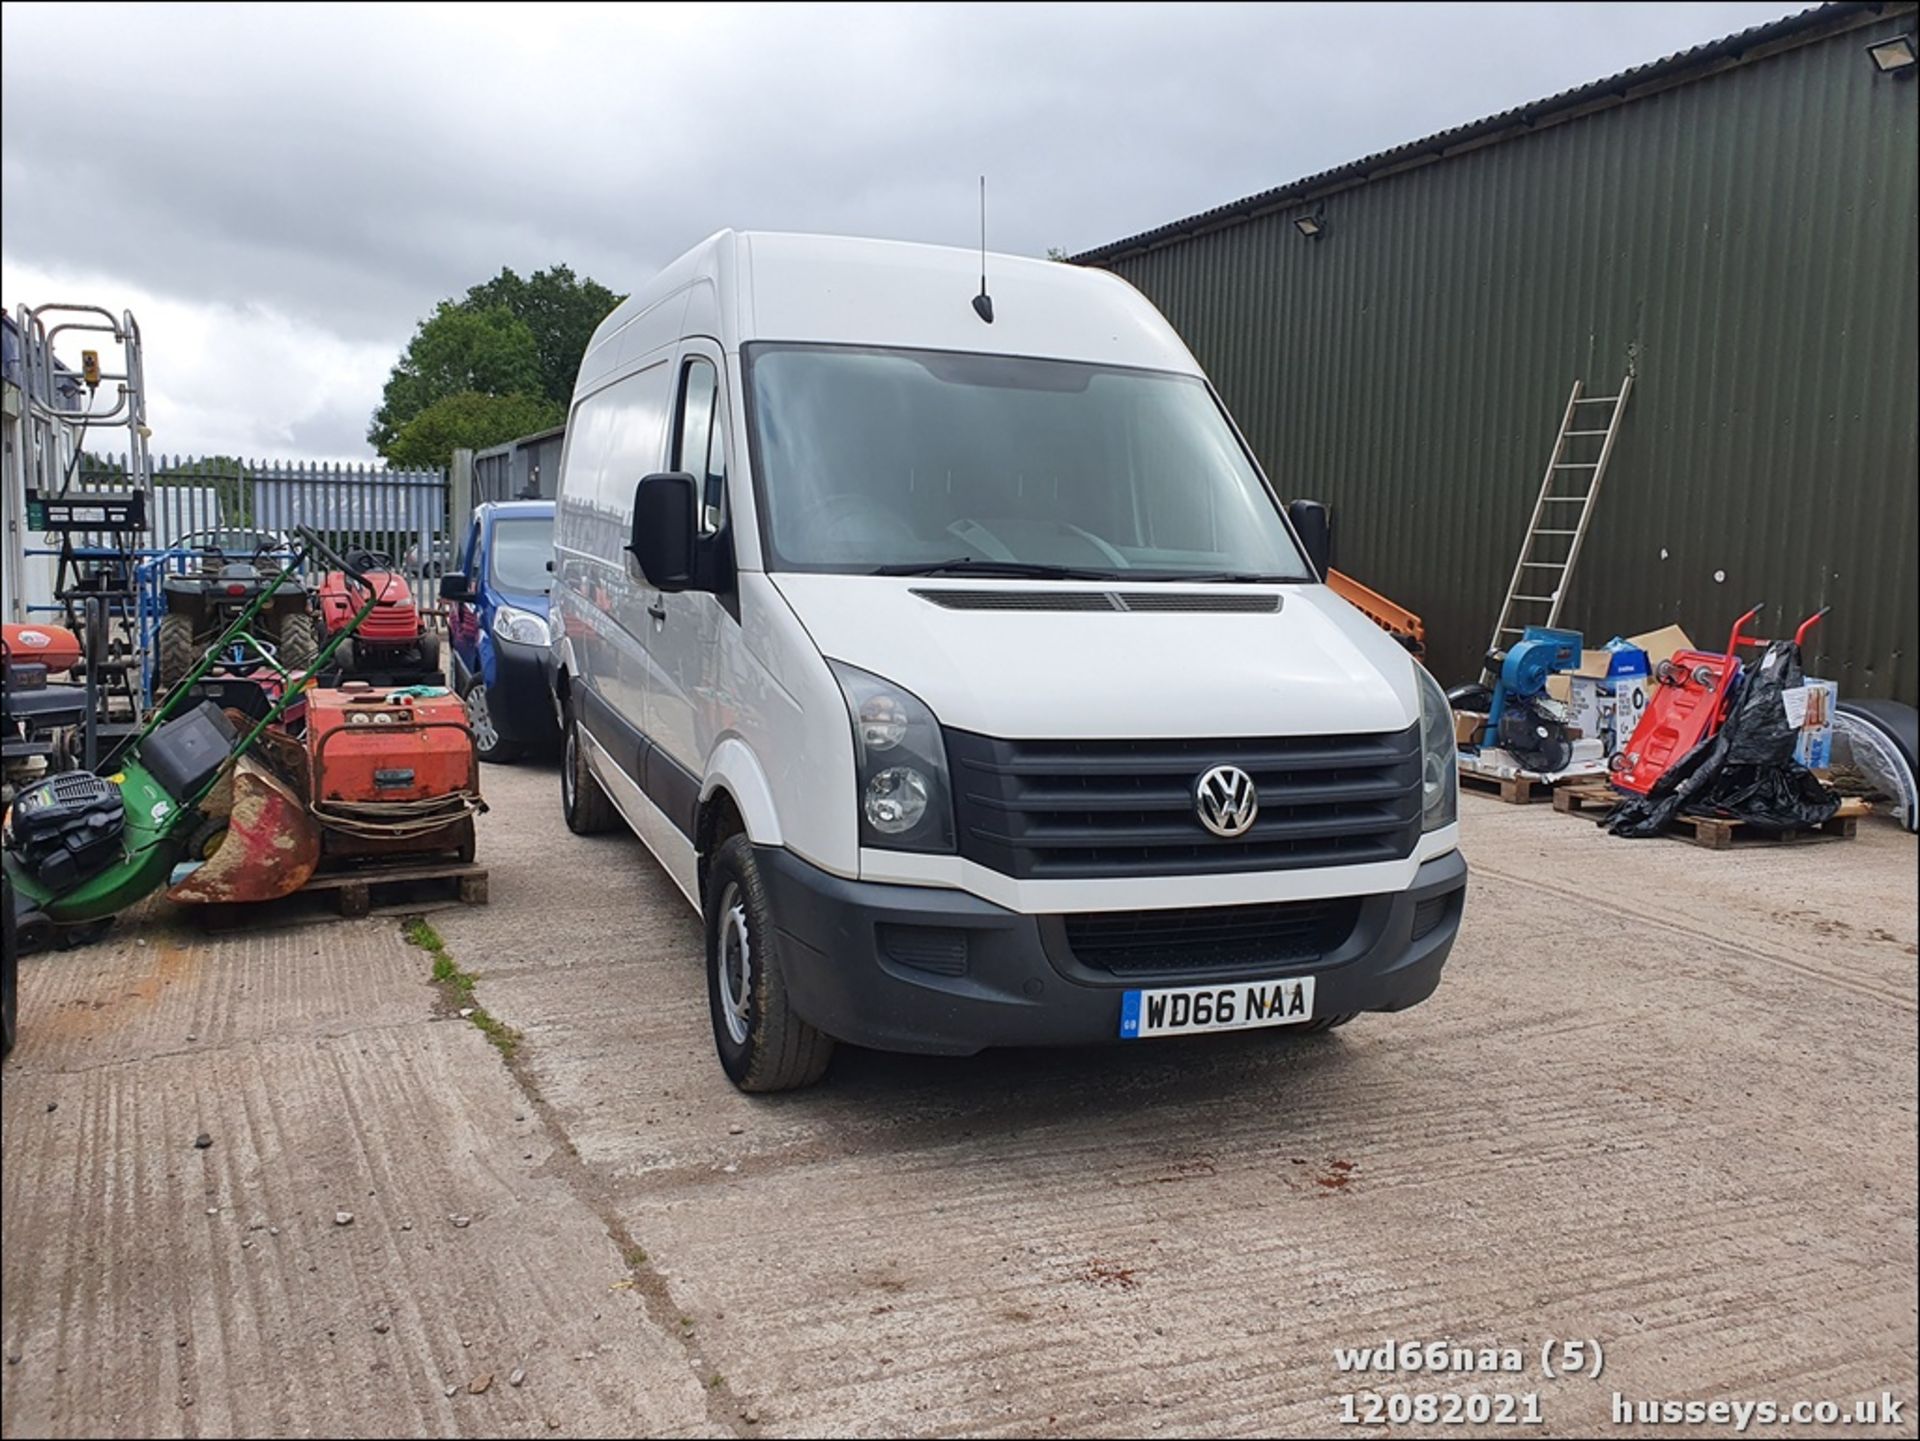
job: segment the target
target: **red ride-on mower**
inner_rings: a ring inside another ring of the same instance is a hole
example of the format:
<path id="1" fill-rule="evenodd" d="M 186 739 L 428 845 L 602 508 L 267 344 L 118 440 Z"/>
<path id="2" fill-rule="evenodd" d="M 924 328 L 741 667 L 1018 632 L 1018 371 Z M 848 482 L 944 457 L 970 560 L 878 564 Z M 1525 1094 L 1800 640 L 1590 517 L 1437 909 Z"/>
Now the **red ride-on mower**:
<path id="1" fill-rule="evenodd" d="M 1734 622 L 1724 654 L 1682 649 L 1655 667 L 1655 685 L 1645 711 L 1628 744 L 1610 759 L 1613 785 L 1645 796 L 1667 770 L 1701 743 L 1717 734 L 1727 715 L 1741 668 L 1737 650 L 1743 645 L 1765 649 L 1773 641 L 1744 633 L 1744 628 L 1763 608 L 1758 604 Z M 1793 638 L 1796 646 L 1803 645 L 1806 634 L 1831 608 L 1825 607 L 1802 621 Z"/>
<path id="2" fill-rule="evenodd" d="M 255 620 L 282 667 L 294 673 L 309 667 L 320 647 L 306 589 L 297 577 L 286 574 L 283 558 L 293 544 L 278 532 L 243 529 L 218 529 L 191 533 L 173 547 L 160 581 L 165 608 L 155 632 L 153 689 L 156 696 L 168 692 L 194 669 L 210 645 L 265 593 Z"/>
<path id="3" fill-rule="evenodd" d="M 402 684 L 418 680 L 439 681 L 442 675 L 439 638 L 427 630 L 404 573 L 394 569 L 389 556 L 361 549 L 344 557 L 353 570 L 330 570 L 324 575 L 318 594 L 324 638 L 329 639 L 359 612 L 371 592 L 376 602 L 353 636 L 337 651 L 341 678 L 366 680 L 375 684 Z"/>

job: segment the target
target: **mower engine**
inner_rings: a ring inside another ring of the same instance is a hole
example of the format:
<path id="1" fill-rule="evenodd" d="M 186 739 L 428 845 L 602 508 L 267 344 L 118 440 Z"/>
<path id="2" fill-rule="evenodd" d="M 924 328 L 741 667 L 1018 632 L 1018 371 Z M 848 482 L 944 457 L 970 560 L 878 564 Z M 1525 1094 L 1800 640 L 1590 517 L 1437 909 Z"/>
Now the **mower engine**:
<path id="1" fill-rule="evenodd" d="M 1547 775 L 1564 769 L 1572 760 L 1573 746 L 1564 709 L 1545 695 L 1548 676 L 1580 667 L 1584 637 L 1580 632 L 1530 625 L 1504 656 L 1488 713 L 1487 741 L 1508 751 L 1523 768 Z"/>
<path id="2" fill-rule="evenodd" d="M 56 775 L 21 791 L 10 810 L 5 843 L 26 873 L 52 893 L 61 893 L 97 875 L 121 859 L 126 809 L 120 787 L 88 771 L 71 771 Z"/>
<path id="3" fill-rule="evenodd" d="M 475 847 L 474 818 L 481 808 L 477 754 L 463 701 L 443 687 L 378 688 L 351 680 L 336 689 L 315 689 L 308 696 L 307 737 L 312 812 L 323 828 L 322 853 L 341 857 L 454 854 L 471 861 Z"/>

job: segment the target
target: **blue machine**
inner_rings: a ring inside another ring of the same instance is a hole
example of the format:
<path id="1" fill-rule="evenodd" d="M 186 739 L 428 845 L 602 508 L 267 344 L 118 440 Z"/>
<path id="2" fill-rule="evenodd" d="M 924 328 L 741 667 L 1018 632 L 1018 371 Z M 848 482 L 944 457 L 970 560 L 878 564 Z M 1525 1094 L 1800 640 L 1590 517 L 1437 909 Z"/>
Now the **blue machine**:
<path id="1" fill-rule="evenodd" d="M 1482 744 L 1490 745 L 1502 744 L 1500 722 L 1509 706 L 1521 705 L 1531 709 L 1531 703 L 1545 694 L 1547 678 L 1553 673 L 1577 669 L 1582 661 L 1583 637 L 1581 632 L 1538 626 L 1528 626 L 1519 640 L 1507 650 L 1493 693 Z"/>

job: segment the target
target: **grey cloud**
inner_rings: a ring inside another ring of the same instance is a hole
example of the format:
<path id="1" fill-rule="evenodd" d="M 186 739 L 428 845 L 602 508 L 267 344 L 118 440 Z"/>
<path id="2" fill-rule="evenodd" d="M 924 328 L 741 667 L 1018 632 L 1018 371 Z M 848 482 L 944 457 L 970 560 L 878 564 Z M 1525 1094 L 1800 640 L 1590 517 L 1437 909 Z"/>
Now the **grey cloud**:
<path id="1" fill-rule="evenodd" d="M 89 268 L 188 304 L 261 305 L 349 342 L 400 342 L 431 303 L 512 264 L 523 271 L 561 260 L 626 291 L 687 245 L 722 225 L 807 229 L 972 243 L 975 175 L 988 173 L 994 248 L 1026 253 L 1091 246 L 1782 14 L 1780 5 L 1736 4 L 899 7 L 579 8 L 568 6 L 6 8 L 3 37 L 9 62 L 0 150 L 8 260 L 46 272 L 82 249 Z M 68 57 L 135 56 L 119 73 Z"/>

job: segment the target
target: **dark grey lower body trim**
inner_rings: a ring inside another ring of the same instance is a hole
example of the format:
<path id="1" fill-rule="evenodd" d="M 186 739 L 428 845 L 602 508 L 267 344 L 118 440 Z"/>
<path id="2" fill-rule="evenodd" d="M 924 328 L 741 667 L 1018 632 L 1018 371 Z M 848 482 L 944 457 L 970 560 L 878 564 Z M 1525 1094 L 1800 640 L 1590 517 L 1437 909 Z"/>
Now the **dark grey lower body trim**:
<path id="1" fill-rule="evenodd" d="M 674 759 L 604 700 L 590 684 L 576 678 L 571 693 L 578 698 L 579 720 L 592 738 L 634 784 L 690 839 L 696 833 L 700 784 L 698 776 Z"/>

